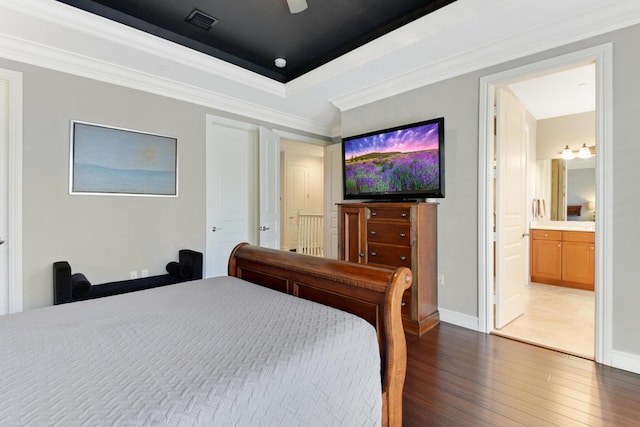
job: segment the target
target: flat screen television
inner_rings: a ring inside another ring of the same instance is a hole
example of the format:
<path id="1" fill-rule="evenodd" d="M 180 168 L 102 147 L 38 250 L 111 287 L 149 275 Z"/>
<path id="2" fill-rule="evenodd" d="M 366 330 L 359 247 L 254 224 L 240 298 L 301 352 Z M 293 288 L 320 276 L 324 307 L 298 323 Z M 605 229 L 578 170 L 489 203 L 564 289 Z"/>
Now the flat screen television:
<path id="1" fill-rule="evenodd" d="M 382 200 L 396 201 L 429 198 L 444 198 L 444 117 L 343 138 L 342 142 L 343 166 L 343 199 Z"/>

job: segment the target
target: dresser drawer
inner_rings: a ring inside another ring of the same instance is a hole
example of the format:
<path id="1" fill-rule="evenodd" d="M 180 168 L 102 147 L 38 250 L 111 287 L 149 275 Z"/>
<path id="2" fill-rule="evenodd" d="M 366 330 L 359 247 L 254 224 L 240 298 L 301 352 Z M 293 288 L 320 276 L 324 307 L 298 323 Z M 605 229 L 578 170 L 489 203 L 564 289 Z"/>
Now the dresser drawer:
<path id="1" fill-rule="evenodd" d="M 411 219 L 411 209 L 408 207 L 373 207 L 368 209 L 369 211 L 369 221 L 382 220 L 390 220 L 403 222 L 410 223 Z"/>
<path id="2" fill-rule="evenodd" d="M 549 230 L 531 229 L 531 238 L 538 240 L 552 240 L 561 241 L 563 233 L 562 231 L 553 230 Z"/>
<path id="3" fill-rule="evenodd" d="M 410 224 L 391 224 L 385 223 L 369 222 L 367 225 L 367 238 L 369 242 L 378 243 L 384 243 L 409 246 L 411 242 L 410 239 L 410 231 L 411 229 Z"/>
<path id="4" fill-rule="evenodd" d="M 376 264 L 397 267 L 404 267 L 411 268 L 411 247 L 394 246 L 379 244 L 368 244 L 368 257 L 367 262 L 370 264 Z"/>

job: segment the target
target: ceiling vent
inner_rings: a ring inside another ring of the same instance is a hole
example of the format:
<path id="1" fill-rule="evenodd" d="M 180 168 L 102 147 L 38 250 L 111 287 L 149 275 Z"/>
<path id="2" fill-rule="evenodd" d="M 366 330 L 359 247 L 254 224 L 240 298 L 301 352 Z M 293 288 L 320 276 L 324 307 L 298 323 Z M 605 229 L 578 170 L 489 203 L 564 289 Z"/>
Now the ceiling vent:
<path id="1" fill-rule="evenodd" d="M 201 11 L 194 9 L 188 16 L 185 20 L 190 23 L 202 29 L 206 30 L 210 30 L 212 26 L 216 24 L 218 21 L 217 19 Z"/>

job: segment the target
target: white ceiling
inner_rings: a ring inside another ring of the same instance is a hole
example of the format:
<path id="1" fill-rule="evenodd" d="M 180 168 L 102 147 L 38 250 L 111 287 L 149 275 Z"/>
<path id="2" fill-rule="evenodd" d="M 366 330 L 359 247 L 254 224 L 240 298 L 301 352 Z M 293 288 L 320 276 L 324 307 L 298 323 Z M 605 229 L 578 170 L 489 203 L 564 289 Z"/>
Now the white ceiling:
<path id="1" fill-rule="evenodd" d="M 0 0 L 0 56 L 6 58 L 175 98 L 272 124 L 274 128 L 293 130 L 327 139 L 341 135 L 341 112 L 435 82 L 635 24 L 640 23 L 640 2 L 636 0 L 459 0 L 433 13 L 415 21 L 286 84 L 282 84 L 203 54 L 52 0 Z"/>
<path id="2" fill-rule="evenodd" d="M 586 112 L 595 110 L 596 93 L 595 82 L 595 64 L 590 64 L 543 75 L 507 85 L 526 107 L 529 112 L 538 120 Z"/>

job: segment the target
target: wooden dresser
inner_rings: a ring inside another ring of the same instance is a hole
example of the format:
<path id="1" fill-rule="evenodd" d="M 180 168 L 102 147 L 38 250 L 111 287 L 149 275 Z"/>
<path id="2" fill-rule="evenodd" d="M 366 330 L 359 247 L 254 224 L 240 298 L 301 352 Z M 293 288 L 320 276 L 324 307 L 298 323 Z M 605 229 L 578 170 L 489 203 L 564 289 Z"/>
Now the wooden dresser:
<path id="1" fill-rule="evenodd" d="M 339 216 L 339 259 L 362 264 L 378 265 L 386 267 L 409 267 L 413 274 L 413 284 L 404 294 L 402 311 L 405 331 L 419 336 L 439 323 L 439 315 L 437 305 L 437 204 L 433 203 L 344 203 L 338 204 Z"/>
<path id="2" fill-rule="evenodd" d="M 594 290 L 595 250 L 594 232 L 531 229 L 531 281 L 540 283 L 556 285 L 589 290 Z"/>

